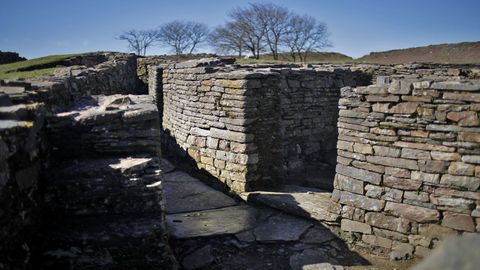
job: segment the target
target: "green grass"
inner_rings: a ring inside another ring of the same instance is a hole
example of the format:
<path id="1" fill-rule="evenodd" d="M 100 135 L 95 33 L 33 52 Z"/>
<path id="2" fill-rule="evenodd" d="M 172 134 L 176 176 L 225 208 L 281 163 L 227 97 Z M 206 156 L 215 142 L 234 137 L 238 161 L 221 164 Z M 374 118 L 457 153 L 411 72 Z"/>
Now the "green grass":
<path id="1" fill-rule="evenodd" d="M 30 71 L 18 71 L 18 69 L 27 68 L 33 66 L 41 65 L 58 62 L 71 57 L 77 56 L 82 54 L 66 54 L 64 55 L 53 55 L 34 59 L 12 63 L 0 65 L 0 79 L 26 78 L 30 78 L 42 75 L 46 75 L 53 74 L 55 67 L 48 68 L 38 69 Z"/>
<path id="2" fill-rule="evenodd" d="M 307 64 L 326 64 L 324 63 L 338 64 L 351 63 L 355 61 L 354 59 L 348 56 L 339 53 L 331 52 L 313 52 L 308 55 L 307 60 Z M 237 64 L 295 64 L 300 65 L 305 64 L 297 58 L 295 63 L 289 53 L 280 53 L 279 60 L 274 60 L 271 54 L 264 54 L 260 55 L 260 59 L 242 58 L 237 58 L 236 61 Z"/>

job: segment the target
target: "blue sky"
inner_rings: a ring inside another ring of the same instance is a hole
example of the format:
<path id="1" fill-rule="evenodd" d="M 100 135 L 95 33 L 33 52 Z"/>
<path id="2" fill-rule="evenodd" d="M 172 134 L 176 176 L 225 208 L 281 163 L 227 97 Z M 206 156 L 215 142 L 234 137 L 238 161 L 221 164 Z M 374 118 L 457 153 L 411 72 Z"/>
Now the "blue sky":
<path id="1" fill-rule="evenodd" d="M 311 15 L 328 25 L 333 45 L 329 50 L 343 53 L 356 57 L 375 51 L 443 43 L 452 43 L 464 41 L 480 41 L 480 0 L 396 0 L 281 0 L 275 1 L 235 0 L 100 0 L 0 0 L 0 51 L 15 51 L 28 58 L 54 54 L 82 52 L 99 50 L 126 51 L 127 47 L 125 43 L 113 38 L 123 30 L 153 28 L 161 24 L 175 19 L 190 20 L 203 22 L 212 27 L 223 23 L 227 18 L 228 11 L 237 6 L 246 6 L 250 2 L 272 2 L 286 7 L 298 13 Z M 148 54 L 162 54 L 168 51 L 158 47 L 150 50 Z"/>

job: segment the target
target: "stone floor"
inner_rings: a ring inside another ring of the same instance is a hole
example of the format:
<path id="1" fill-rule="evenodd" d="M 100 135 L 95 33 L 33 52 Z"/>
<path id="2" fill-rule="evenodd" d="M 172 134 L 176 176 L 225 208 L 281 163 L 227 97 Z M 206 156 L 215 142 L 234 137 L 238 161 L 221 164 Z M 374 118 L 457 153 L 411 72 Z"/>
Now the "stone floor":
<path id="1" fill-rule="evenodd" d="M 251 196 L 257 199 L 244 201 L 232 198 L 223 193 L 208 186 L 199 180 L 180 170 L 176 169 L 164 159 L 164 194 L 166 201 L 166 218 L 172 249 L 184 269 L 330 269 L 407 269 L 414 261 L 392 262 L 385 258 L 373 256 L 362 250 L 353 250 L 327 228 L 310 216 L 310 218 L 299 217 L 290 213 L 298 213 L 300 209 L 312 210 L 312 203 L 307 200 L 313 198 L 313 202 L 320 203 L 330 195 L 318 191 L 313 193 L 290 186 L 285 189 L 270 193 L 243 194 L 245 199 Z M 297 208 L 288 206 L 288 202 L 297 201 Z M 288 213 L 278 210 L 285 206 L 286 201 Z M 293 188 L 297 192 L 291 192 Z"/>

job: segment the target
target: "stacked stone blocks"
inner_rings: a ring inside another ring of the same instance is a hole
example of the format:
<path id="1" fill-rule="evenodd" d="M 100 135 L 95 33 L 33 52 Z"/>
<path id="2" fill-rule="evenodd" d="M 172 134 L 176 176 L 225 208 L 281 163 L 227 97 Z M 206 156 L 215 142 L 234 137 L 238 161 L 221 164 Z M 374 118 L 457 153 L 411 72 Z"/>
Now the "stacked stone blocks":
<path id="1" fill-rule="evenodd" d="M 480 198 L 480 127 L 479 122 L 480 100 L 480 84 L 443 78 L 411 78 L 378 76 L 376 84 L 367 87 L 341 88 L 342 97 L 339 102 L 338 137 L 337 147 L 338 152 L 334 193 L 332 197 L 343 206 L 341 228 L 359 237 L 365 243 L 385 250 L 402 251 L 406 254 L 424 256 L 429 248 L 435 247 L 437 241 L 450 234 L 479 232 L 480 228 L 479 202 Z"/>
<path id="2" fill-rule="evenodd" d="M 335 143 L 337 132 L 335 125 L 338 114 L 336 107 L 339 99 L 339 87 L 355 84 L 354 77 L 350 71 L 328 72 L 286 68 L 247 69 L 225 66 L 219 59 L 204 59 L 160 67 L 150 72 L 150 93 L 158 97 L 163 96 L 163 130 L 168 139 L 166 145 L 179 147 L 183 153 L 194 161 L 198 168 L 202 169 L 235 191 L 243 191 L 269 185 L 280 185 L 288 176 L 302 171 L 306 163 L 319 160 L 329 161 L 326 157 L 336 155 Z M 164 75 L 161 81 L 157 78 L 162 70 Z"/>

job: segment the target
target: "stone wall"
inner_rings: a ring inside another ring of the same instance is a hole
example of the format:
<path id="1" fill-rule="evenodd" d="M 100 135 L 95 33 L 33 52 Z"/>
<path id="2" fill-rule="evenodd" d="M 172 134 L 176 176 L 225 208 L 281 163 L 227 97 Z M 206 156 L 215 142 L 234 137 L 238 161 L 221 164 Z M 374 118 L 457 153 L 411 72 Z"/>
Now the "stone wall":
<path id="1" fill-rule="evenodd" d="M 250 69 L 227 66 L 218 59 L 204 59 L 197 61 L 190 61 L 159 68 L 150 72 L 150 94 L 163 98 L 163 126 L 167 148 L 177 147 L 178 151 L 194 160 L 196 165 L 234 190 L 242 191 L 267 185 L 277 185 L 302 171 L 307 163 L 316 161 L 333 162 L 328 156 L 335 157 L 337 106 L 341 86 L 365 83 L 364 78 L 347 70 L 332 72 L 284 68 Z M 162 74 L 162 81 L 158 78 Z"/>
<path id="2" fill-rule="evenodd" d="M 33 225 L 38 222 L 41 205 L 41 200 L 39 180 L 42 163 L 40 159 L 44 152 L 45 142 L 41 140 L 42 134 L 41 130 L 43 125 L 40 118 L 35 121 L 4 120 L 0 122 L 0 236 L 0 269 L 21 269 L 31 259 L 31 238 L 34 232 Z"/>
<path id="3" fill-rule="evenodd" d="M 357 239 L 382 251 L 392 251 L 391 256 L 396 257 L 414 254 L 423 256 L 448 234 L 478 232 L 480 228 L 479 202 L 480 198 L 480 126 L 479 122 L 480 100 L 480 85 L 478 81 L 467 80 L 458 73 L 453 76 L 378 77 L 375 85 L 353 88 L 342 88 L 342 97 L 339 102 L 338 137 L 337 147 L 338 153 L 334 193 L 332 197 L 343 206 L 342 212 L 341 229 L 348 232 Z"/>
<path id="4" fill-rule="evenodd" d="M 89 157 L 101 154 L 120 155 L 134 155 L 139 153 L 156 155 L 160 155 L 160 132 L 157 127 L 159 115 L 156 107 L 153 103 L 152 97 L 145 95 L 112 95 L 108 96 L 101 95 L 97 96 L 89 96 L 79 100 L 78 105 L 70 111 L 57 114 L 48 118 L 48 137 L 55 150 L 55 156 L 66 156 Z"/>
<path id="5" fill-rule="evenodd" d="M 32 255 L 32 235 L 36 230 L 37 221 L 41 220 L 43 199 L 42 192 L 44 183 L 41 177 L 49 165 L 50 157 L 50 145 L 45 132 L 45 117 L 54 113 L 65 111 L 75 102 L 90 94 L 137 93 L 136 60 L 135 56 L 125 54 L 107 53 L 103 54 L 99 57 L 106 60 L 96 66 L 82 66 L 62 68 L 58 69 L 54 75 L 34 78 L 24 81 L 0 80 L 0 260 L 0 269 L 22 269 L 29 266 Z M 91 63 L 93 59 L 87 58 L 84 63 Z"/>
<path id="6" fill-rule="evenodd" d="M 106 95 L 119 94 L 141 94 L 142 92 L 137 87 L 139 82 L 136 73 L 136 58 L 134 55 L 115 53 L 101 53 L 101 55 L 95 58 L 98 62 L 102 59 L 106 60 L 94 66 L 82 65 L 57 69 L 53 75 L 37 77 L 22 81 L 0 80 L 0 91 L 10 96 L 11 99 L 14 104 L 25 104 L 37 102 L 42 102 L 50 109 L 57 111 L 65 110 L 81 97 L 88 95 L 97 95 L 102 94 Z M 90 65 L 92 61 L 83 61 Z M 74 61 L 81 63 L 78 59 Z"/>

